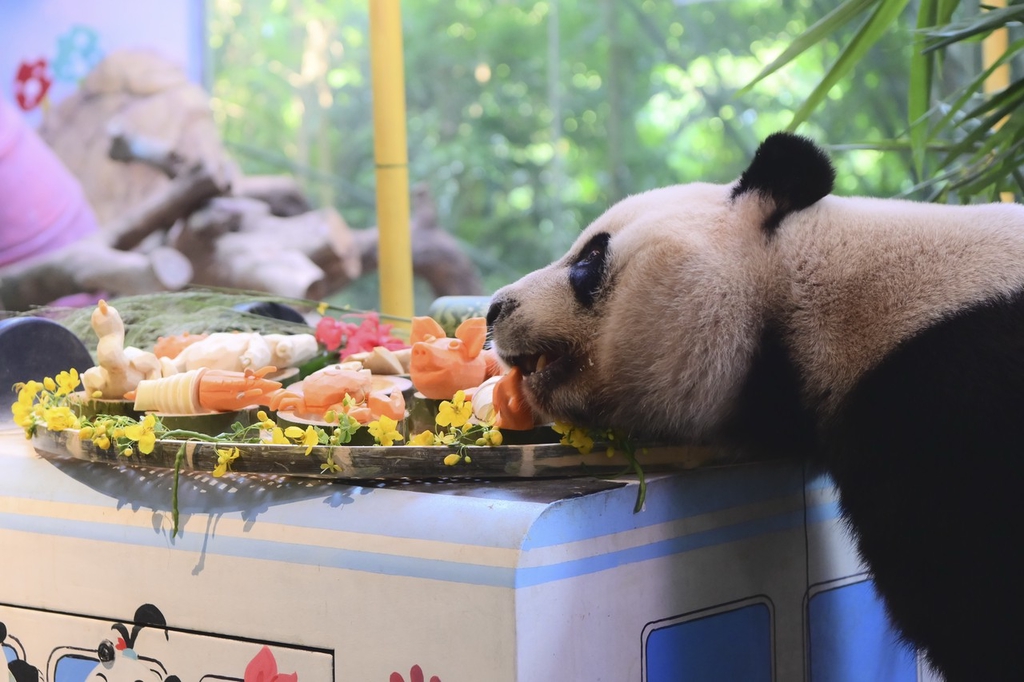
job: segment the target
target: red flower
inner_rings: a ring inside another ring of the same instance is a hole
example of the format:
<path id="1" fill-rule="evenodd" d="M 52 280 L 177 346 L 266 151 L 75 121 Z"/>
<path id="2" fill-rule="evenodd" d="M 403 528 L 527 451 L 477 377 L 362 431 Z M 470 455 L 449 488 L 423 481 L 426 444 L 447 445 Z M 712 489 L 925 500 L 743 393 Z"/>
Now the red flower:
<path id="1" fill-rule="evenodd" d="M 337 350 L 340 346 L 345 335 L 345 324 L 332 318 L 327 317 L 323 317 L 318 323 L 315 330 L 315 339 L 329 351 Z"/>
<path id="2" fill-rule="evenodd" d="M 390 350 L 396 350 L 408 346 L 404 342 L 391 336 L 390 332 L 393 325 L 380 323 L 379 316 L 375 313 L 368 313 L 359 327 L 350 335 L 342 355 L 342 357 L 356 353 L 372 351 L 375 346 L 382 346 Z"/>
<path id="3" fill-rule="evenodd" d="M 343 358 L 356 353 L 372 351 L 375 346 L 382 346 L 390 350 L 396 350 L 408 347 L 408 344 L 390 334 L 393 325 L 380 323 L 378 313 L 365 313 L 359 325 L 327 317 L 322 318 L 318 323 L 315 332 L 315 338 L 329 351 L 339 350 L 339 355 Z"/>
<path id="4" fill-rule="evenodd" d="M 244 682 L 298 682 L 298 677 L 297 673 L 286 674 L 278 673 L 276 659 L 268 647 L 264 645 L 258 653 L 247 666 L 244 675 Z"/>
<path id="5" fill-rule="evenodd" d="M 37 107 L 43 100 L 52 84 L 52 80 L 49 75 L 47 61 L 44 57 L 33 62 L 21 61 L 15 77 L 15 94 L 18 105 L 25 111 L 29 111 Z"/>
<path id="6" fill-rule="evenodd" d="M 409 682 L 424 682 L 424 674 L 419 665 L 414 665 L 410 670 L 410 677 Z M 397 672 L 393 672 L 390 676 L 389 682 L 405 682 L 404 676 Z M 431 676 L 430 682 L 441 682 L 440 678 L 436 676 Z"/>

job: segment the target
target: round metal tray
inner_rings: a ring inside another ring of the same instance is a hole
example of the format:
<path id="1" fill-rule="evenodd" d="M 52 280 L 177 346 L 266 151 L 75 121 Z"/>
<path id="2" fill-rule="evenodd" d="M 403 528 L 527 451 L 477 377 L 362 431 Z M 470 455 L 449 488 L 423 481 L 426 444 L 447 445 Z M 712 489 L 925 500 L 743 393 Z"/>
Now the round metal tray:
<path id="1" fill-rule="evenodd" d="M 218 464 L 217 448 L 239 447 L 240 456 L 231 465 L 232 472 L 287 475 L 325 479 L 358 480 L 419 478 L 520 478 L 607 475 L 633 471 L 629 462 L 620 451 L 608 457 L 606 444 L 595 444 L 593 451 L 585 455 L 571 447 L 555 444 L 504 445 L 496 447 L 469 446 L 462 451 L 471 461 L 461 461 L 453 466 L 444 465 L 444 458 L 455 450 L 446 447 L 391 446 L 314 446 L 308 455 L 302 445 L 209 443 L 197 441 L 159 440 L 150 455 L 119 456 L 113 449 L 105 450 L 79 438 L 77 431 L 51 431 L 39 428 L 31 443 L 40 455 L 50 458 L 65 458 L 149 467 L 174 469 L 179 451 L 183 448 L 182 471 L 212 472 Z M 698 446 L 648 446 L 638 453 L 637 458 L 645 472 L 687 469 L 714 462 L 717 453 L 710 448 Z M 331 460 L 339 468 L 334 472 L 324 470 L 321 465 Z"/>

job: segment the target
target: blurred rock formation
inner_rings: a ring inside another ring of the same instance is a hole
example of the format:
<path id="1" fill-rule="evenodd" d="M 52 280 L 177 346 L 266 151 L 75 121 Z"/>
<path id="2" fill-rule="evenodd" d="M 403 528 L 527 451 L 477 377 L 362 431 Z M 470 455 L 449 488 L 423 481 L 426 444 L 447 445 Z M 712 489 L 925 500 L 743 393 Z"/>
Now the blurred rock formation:
<path id="1" fill-rule="evenodd" d="M 319 300 L 348 286 L 356 278 L 377 268 L 377 229 L 351 230 L 340 213 L 331 206 L 314 211 L 296 180 L 285 176 L 244 176 L 224 148 L 211 113 L 208 95 L 174 64 L 150 51 L 126 50 L 110 54 L 82 82 L 79 91 L 48 111 L 39 133 L 81 183 L 102 227 L 100 237 L 32 261 L 0 268 L 0 309 L 23 310 L 69 294 L 85 292 L 111 295 L 173 290 L 192 284 L 259 290 L 289 297 Z M 433 200 L 425 186 L 418 187 L 412 198 L 412 237 L 414 272 L 428 281 L 437 295 L 481 294 L 479 272 L 456 240 L 438 226 Z"/>

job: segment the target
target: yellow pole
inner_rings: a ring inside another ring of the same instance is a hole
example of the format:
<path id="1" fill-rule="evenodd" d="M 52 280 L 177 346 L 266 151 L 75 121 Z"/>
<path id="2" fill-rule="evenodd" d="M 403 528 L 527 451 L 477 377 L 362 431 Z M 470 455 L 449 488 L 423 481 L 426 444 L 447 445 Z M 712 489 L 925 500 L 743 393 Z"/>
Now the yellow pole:
<path id="1" fill-rule="evenodd" d="M 399 0 L 370 0 L 370 22 L 376 192 L 379 238 L 379 270 L 381 309 L 383 314 L 410 319 L 414 312 L 412 263 L 409 221 L 409 188 L 401 17 Z"/>
<path id="2" fill-rule="evenodd" d="M 1008 31 L 1005 27 L 992 31 L 982 42 L 982 49 L 983 69 L 987 69 L 1006 53 L 1008 46 Z M 1010 83 L 1010 64 L 1006 62 L 996 68 L 985 81 L 983 86 L 985 93 L 994 93 L 1006 89 Z M 1006 0 L 989 0 L 988 5 L 993 9 L 1006 7 Z M 1001 192 L 1000 199 L 1005 202 L 1014 202 L 1014 195 L 1010 192 Z M 1002 126 L 1006 119 L 1003 119 L 995 124 L 996 129 Z"/>

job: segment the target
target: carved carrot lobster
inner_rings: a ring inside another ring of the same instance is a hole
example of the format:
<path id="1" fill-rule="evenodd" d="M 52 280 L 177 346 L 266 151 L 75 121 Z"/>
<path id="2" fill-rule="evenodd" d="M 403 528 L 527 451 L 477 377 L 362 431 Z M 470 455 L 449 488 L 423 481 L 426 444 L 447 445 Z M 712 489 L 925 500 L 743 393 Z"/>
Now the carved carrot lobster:
<path id="1" fill-rule="evenodd" d="M 274 366 L 269 366 L 256 370 L 247 369 L 243 372 L 202 368 L 160 379 L 140 381 L 135 391 L 126 394 L 124 398 L 135 401 L 135 409 L 139 411 L 153 411 L 171 414 L 196 414 L 212 411 L 232 411 L 256 404 L 265 404 L 269 395 L 281 387 L 282 383 L 264 378 L 268 374 L 277 370 Z"/>

